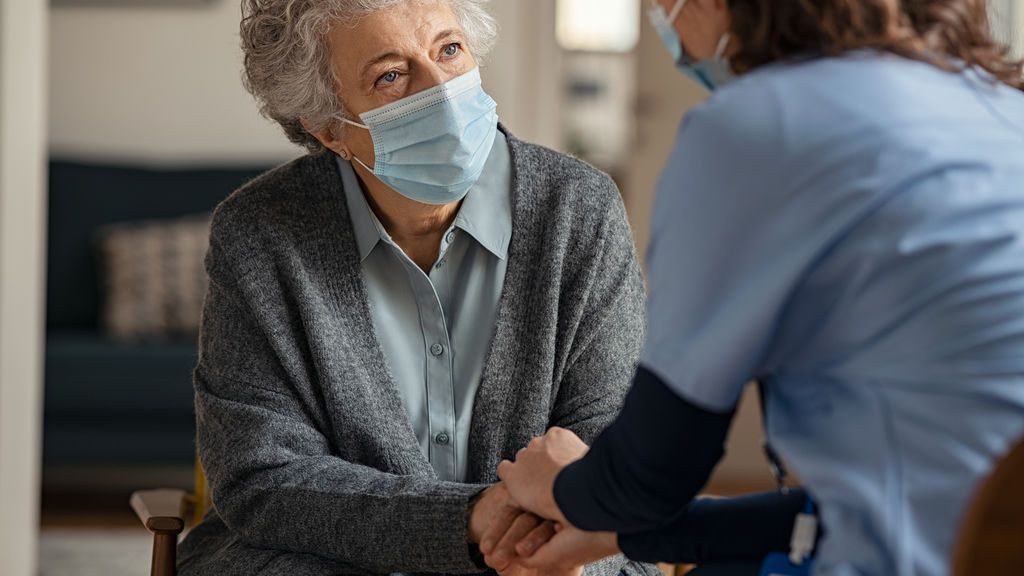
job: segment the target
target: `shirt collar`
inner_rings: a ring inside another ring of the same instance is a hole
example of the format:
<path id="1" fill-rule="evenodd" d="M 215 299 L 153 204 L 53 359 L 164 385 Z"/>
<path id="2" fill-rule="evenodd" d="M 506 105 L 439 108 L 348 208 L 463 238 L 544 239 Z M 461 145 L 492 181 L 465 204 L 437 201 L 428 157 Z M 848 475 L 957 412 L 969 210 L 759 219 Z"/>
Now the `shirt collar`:
<path id="1" fill-rule="evenodd" d="M 505 135 L 499 130 L 482 174 L 465 199 L 455 220 L 454 225 L 469 234 L 482 246 L 500 259 L 506 259 L 512 232 L 512 176 L 511 157 Z"/>
<path id="2" fill-rule="evenodd" d="M 483 247 L 500 259 L 506 259 L 512 231 L 512 176 L 511 157 L 505 135 L 499 130 L 481 176 L 465 198 L 454 222 L 454 227 L 461 229 L 473 238 Z M 390 242 L 390 237 L 366 200 L 357 176 L 350 162 L 337 157 L 339 169 L 361 261 L 367 258 L 380 241 Z"/>
<path id="3" fill-rule="evenodd" d="M 343 187 L 357 245 L 361 261 L 365 260 L 380 241 L 388 237 L 386 231 L 370 207 L 362 191 L 360 183 L 350 162 L 345 160 L 338 156 L 337 161 L 342 179 Z"/>

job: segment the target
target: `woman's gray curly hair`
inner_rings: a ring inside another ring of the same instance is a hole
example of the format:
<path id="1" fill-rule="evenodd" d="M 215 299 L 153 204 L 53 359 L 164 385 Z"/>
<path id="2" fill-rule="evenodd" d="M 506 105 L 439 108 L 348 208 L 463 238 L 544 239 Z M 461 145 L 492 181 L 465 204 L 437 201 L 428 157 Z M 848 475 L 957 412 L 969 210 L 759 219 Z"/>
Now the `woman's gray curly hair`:
<path id="1" fill-rule="evenodd" d="M 362 16 L 407 2 L 445 2 L 451 7 L 466 35 L 470 50 L 480 63 L 492 48 L 497 36 L 497 24 L 486 8 L 487 0 L 242 0 L 241 41 L 244 57 L 244 85 L 259 103 L 261 114 L 279 123 L 290 140 L 314 152 L 323 147 L 311 133 L 337 128 L 337 118 L 346 113 L 337 95 L 339 86 L 333 70 L 327 36 L 333 24 L 340 22 L 350 22 Z"/>

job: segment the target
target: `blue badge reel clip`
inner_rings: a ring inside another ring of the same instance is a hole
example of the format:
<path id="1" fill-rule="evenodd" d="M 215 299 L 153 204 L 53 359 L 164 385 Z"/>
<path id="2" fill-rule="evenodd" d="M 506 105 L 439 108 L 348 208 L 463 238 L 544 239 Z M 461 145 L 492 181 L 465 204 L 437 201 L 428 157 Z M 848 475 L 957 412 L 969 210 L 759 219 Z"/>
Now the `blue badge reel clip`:
<path id="1" fill-rule="evenodd" d="M 813 555 L 818 529 L 818 521 L 813 503 L 809 497 L 804 511 L 797 516 L 790 544 L 790 551 L 788 555 L 780 552 L 769 554 L 762 565 L 760 576 L 811 576 L 813 567 Z"/>

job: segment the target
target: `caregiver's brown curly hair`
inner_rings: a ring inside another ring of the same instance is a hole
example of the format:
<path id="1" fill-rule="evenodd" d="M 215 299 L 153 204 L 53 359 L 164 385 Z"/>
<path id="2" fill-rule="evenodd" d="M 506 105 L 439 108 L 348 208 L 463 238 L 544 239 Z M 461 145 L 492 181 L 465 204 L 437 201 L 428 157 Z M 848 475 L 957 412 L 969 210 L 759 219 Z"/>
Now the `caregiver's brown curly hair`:
<path id="1" fill-rule="evenodd" d="M 1007 47 L 996 41 L 991 34 L 986 0 L 727 0 L 732 17 L 732 30 L 739 41 L 738 51 L 729 58 L 737 72 L 744 72 L 775 61 L 806 56 L 834 56 L 857 49 L 878 49 L 909 58 L 927 62 L 951 71 L 971 67 L 984 69 L 1001 82 L 1018 88 L 1022 87 L 1022 63 L 1011 58 Z"/>

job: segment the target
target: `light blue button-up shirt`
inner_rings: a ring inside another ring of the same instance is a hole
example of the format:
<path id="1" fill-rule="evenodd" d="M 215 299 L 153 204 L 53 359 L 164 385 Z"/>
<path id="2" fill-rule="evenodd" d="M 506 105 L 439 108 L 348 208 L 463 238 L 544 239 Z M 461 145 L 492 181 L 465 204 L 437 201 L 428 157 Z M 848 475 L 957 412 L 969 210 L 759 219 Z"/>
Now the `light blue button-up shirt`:
<path id="1" fill-rule="evenodd" d="M 411 260 L 391 238 L 366 201 L 351 163 L 337 159 L 352 220 L 376 333 L 422 450 L 441 480 L 465 482 L 468 464 L 468 446 L 473 404 L 495 328 L 497 311 L 507 266 L 507 253 L 512 231 L 511 184 L 511 159 L 505 135 L 499 131 L 480 179 L 465 198 L 451 228 L 443 235 L 438 258 L 428 275 Z"/>
<path id="2" fill-rule="evenodd" d="M 648 340 L 642 362 L 688 400 L 720 412 L 734 407 L 745 383 L 755 376 L 767 380 L 769 438 L 817 498 L 827 534 L 818 555 L 817 574 L 890 576 L 947 575 L 957 527 L 969 498 L 991 466 L 1024 432 L 1024 94 L 970 74 L 955 74 L 892 56 L 863 54 L 767 67 L 728 85 L 686 117 L 659 186 L 652 227 Z"/>

